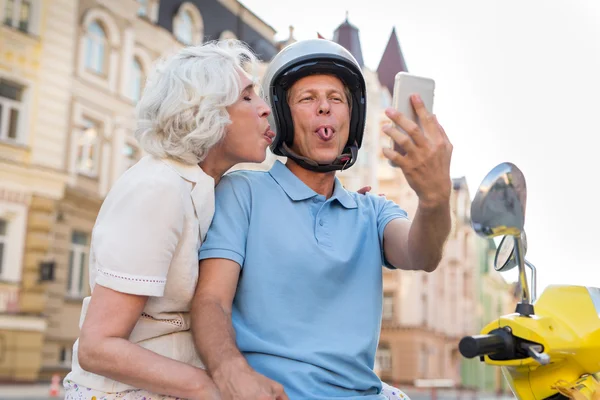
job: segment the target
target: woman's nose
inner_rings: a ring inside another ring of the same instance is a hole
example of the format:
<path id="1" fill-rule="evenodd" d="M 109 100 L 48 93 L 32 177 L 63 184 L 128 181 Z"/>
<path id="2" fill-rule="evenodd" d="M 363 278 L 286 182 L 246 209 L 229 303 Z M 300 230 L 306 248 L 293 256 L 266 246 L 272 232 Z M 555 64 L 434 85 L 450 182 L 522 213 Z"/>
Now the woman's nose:
<path id="1" fill-rule="evenodd" d="M 268 117 L 271 113 L 271 109 L 267 103 L 262 98 L 260 99 L 261 103 L 258 109 L 260 117 Z"/>

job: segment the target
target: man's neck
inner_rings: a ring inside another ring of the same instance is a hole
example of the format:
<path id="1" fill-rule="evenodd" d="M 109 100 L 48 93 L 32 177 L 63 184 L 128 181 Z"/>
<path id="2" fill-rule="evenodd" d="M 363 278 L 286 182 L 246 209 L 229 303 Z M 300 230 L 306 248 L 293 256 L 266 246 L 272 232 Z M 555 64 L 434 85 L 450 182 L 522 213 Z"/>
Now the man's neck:
<path id="1" fill-rule="evenodd" d="M 286 163 L 286 167 L 305 184 L 317 193 L 323 195 L 327 198 L 330 198 L 333 194 L 335 179 L 335 171 L 328 172 L 324 173 L 311 171 L 303 168 L 289 158 Z"/>

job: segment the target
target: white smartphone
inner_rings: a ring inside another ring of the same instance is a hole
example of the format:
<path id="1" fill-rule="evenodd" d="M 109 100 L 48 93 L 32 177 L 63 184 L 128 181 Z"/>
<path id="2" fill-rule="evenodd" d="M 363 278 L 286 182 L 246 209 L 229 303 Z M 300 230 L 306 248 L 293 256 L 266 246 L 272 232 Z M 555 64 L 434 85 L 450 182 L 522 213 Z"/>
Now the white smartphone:
<path id="1" fill-rule="evenodd" d="M 429 112 L 433 112 L 433 108 L 435 85 L 435 81 L 431 78 L 414 75 L 406 72 L 399 72 L 395 78 L 392 107 L 399 111 L 411 120 L 415 122 L 422 128 L 420 121 L 412 105 L 410 98 L 411 94 L 419 94 L 426 108 Z M 392 140 L 390 145 L 403 156 L 406 152 Z M 405 134 L 407 133 L 398 126 L 398 129 Z"/>

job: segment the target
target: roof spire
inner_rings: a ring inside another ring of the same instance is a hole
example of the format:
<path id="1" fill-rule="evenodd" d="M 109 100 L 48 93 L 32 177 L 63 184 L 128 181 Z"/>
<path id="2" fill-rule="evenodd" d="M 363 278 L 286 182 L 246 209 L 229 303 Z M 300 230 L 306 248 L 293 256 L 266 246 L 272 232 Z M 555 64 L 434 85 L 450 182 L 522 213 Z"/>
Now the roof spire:
<path id="1" fill-rule="evenodd" d="M 379 64 L 377 72 L 380 82 L 389 89 L 390 93 L 393 93 L 394 82 L 396 74 L 401 71 L 407 72 L 408 70 L 401 50 L 399 41 L 394 27 L 392 31 L 386 47 Z"/>
<path id="2" fill-rule="evenodd" d="M 360 66 L 363 67 L 364 63 L 359 35 L 359 29 L 353 25 L 348 20 L 348 11 L 346 11 L 346 20 L 335 29 L 333 41 L 339 44 L 348 50 L 355 58 Z"/>

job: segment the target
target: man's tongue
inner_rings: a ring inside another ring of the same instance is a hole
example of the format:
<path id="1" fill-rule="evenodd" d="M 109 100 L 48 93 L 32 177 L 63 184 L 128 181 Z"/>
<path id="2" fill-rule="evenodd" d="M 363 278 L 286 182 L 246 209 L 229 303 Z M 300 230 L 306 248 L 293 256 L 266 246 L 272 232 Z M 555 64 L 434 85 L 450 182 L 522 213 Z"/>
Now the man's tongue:
<path id="1" fill-rule="evenodd" d="M 331 128 L 321 127 L 316 132 L 319 137 L 323 140 L 325 141 L 329 141 L 333 136 L 333 131 Z"/>

